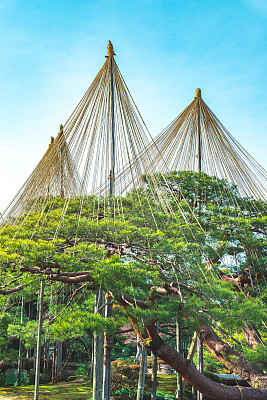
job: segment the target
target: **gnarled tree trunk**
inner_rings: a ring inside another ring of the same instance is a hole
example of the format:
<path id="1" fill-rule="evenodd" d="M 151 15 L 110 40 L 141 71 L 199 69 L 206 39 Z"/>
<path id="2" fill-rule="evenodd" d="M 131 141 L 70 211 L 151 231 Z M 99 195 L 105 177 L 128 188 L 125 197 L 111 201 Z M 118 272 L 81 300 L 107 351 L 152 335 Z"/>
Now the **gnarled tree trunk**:
<path id="1" fill-rule="evenodd" d="M 203 375 L 191 364 L 189 360 L 184 359 L 176 350 L 169 345 L 165 343 L 163 339 L 159 335 L 148 328 L 148 332 L 151 340 L 144 340 L 144 345 L 151 349 L 155 354 L 172 367 L 192 386 L 204 395 L 212 399 L 219 400 L 267 400 L 267 390 L 242 387 L 232 387 L 219 384 L 210 380 Z"/>
<path id="2" fill-rule="evenodd" d="M 228 369 L 241 377 L 248 382 L 251 386 L 255 387 L 266 387 L 267 379 L 267 375 L 264 375 L 263 371 L 256 365 L 251 363 L 248 363 L 242 355 L 228 344 L 223 341 L 209 325 L 202 325 L 198 332 L 199 337 L 216 359 L 223 363 Z"/>

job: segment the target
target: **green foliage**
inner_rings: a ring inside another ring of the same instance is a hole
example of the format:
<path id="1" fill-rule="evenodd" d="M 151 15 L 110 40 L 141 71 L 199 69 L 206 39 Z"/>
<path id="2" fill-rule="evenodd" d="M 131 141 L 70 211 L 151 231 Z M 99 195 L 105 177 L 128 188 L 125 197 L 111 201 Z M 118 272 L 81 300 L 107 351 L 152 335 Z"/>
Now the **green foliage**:
<path id="1" fill-rule="evenodd" d="M 8 346 L 12 343 L 11 342 L 8 337 L 8 327 L 12 320 L 12 316 L 10 314 L 6 313 L 0 313 L 0 353 L 2 358 L 11 358 L 11 359 L 16 357 L 16 351 L 10 347 Z"/>
<path id="2" fill-rule="evenodd" d="M 0 349 L 4 348 L 7 335 L 16 335 L 21 337 L 26 347 L 35 347 L 36 323 L 25 316 L 23 325 L 19 321 L 19 307 L 15 305 L 22 293 L 26 299 L 37 298 L 40 279 L 38 274 L 25 273 L 20 276 L 21 269 L 31 267 L 46 270 L 45 303 L 44 337 L 51 341 L 64 340 L 86 336 L 91 332 L 106 331 L 113 334 L 127 321 L 127 316 L 135 318 L 139 327 L 158 320 L 162 323 L 173 322 L 178 314 L 183 328 L 191 330 L 196 329 L 200 323 L 219 324 L 233 335 L 238 333 L 244 324 L 253 323 L 262 334 L 267 323 L 266 310 L 267 291 L 263 275 L 267 268 L 266 224 L 267 220 L 266 205 L 262 202 L 238 197 L 236 188 L 225 181 L 202 174 L 183 171 L 161 176 L 163 183 L 167 181 L 178 193 L 176 199 L 170 196 L 174 212 L 168 216 L 153 199 L 153 187 L 135 190 L 123 198 L 116 199 L 123 209 L 123 216 L 118 214 L 114 220 L 104 216 L 104 209 L 107 199 L 90 196 L 83 199 L 77 198 L 70 200 L 62 220 L 65 199 L 56 198 L 47 204 L 47 212 L 30 214 L 26 220 L 22 215 L 20 228 L 8 224 L 3 228 L 0 240 L 0 262 L 3 285 L 15 280 L 9 287 L 24 284 L 23 292 L 15 293 L 9 297 L 15 306 L 0 319 Z M 113 296 L 113 317 L 108 320 L 94 312 L 94 295 L 91 282 Z M 66 285 L 62 282 L 49 281 L 49 273 L 89 271 L 91 278 L 73 300 L 69 301 L 82 284 Z M 183 296 L 158 294 L 158 288 L 175 282 Z M 233 291 L 233 283 L 221 281 L 224 276 L 235 279 L 242 276 L 245 283 L 235 285 Z M 122 294 L 130 301 L 127 312 L 118 306 Z M 264 356 L 258 348 L 250 359 L 260 360 Z M 213 371 L 218 367 L 210 362 L 208 368 Z M 145 307 L 136 307 L 137 300 L 144 303 Z M 4 306 L 5 296 L 0 296 L 0 304 Z M 201 211 L 197 203 L 201 197 Z M 161 190 L 169 191 L 165 184 Z M 151 177 L 144 177 L 144 182 L 148 181 Z"/>
<path id="3" fill-rule="evenodd" d="M 27 374 L 26 379 L 26 385 L 34 385 L 35 381 L 35 372 L 34 370 L 30 370 Z"/>
<path id="4" fill-rule="evenodd" d="M 259 365 L 262 370 L 265 371 L 267 370 L 267 348 L 265 343 L 265 345 L 266 346 L 258 345 L 253 349 L 245 347 L 243 351 L 246 358 L 257 365 Z"/>
<path id="5" fill-rule="evenodd" d="M 5 374 L 1 373 L 0 374 L 0 387 L 5 387 L 6 383 L 6 381 Z"/>
<path id="6" fill-rule="evenodd" d="M 37 341 L 37 321 L 28 321 L 24 324 L 9 324 L 8 327 L 8 335 L 20 337 L 23 342 L 25 346 L 25 347 L 30 348 L 36 347 Z"/>
<path id="7" fill-rule="evenodd" d="M 27 374 L 25 379 L 23 379 L 21 383 L 23 387 L 24 386 L 29 385 L 34 385 L 35 383 L 35 372 L 34 370 L 30 370 Z M 40 376 L 40 381 L 39 381 L 41 385 L 48 384 L 51 380 L 51 378 L 49 376 L 42 374 Z"/>
<path id="8" fill-rule="evenodd" d="M 88 377 L 90 373 L 91 369 L 91 366 L 88 364 L 77 364 L 77 368 L 75 372 L 75 376 L 79 376 Z"/>
<path id="9" fill-rule="evenodd" d="M 204 346 L 203 348 L 203 352 L 204 368 L 205 374 L 213 380 L 215 379 L 214 376 L 209 376 L 209 373 L 216 374 L 226 374 L 231 372 L 229 370 L 223 364 L 213 357 L 211 353 Z M 196 366 L 197 364 L 197 354 L 195 354 L 194 359 L 193 361 Z"/>
<path id="10" fill-rule="evenodd" d="M 111 380 L 111 393 L 116 399 L 133 398 L 136 396 L 136 392 L 138 383 L 139 369 L 139 365 L 135 364 L 130 364 L 131 360 L 117 360 L 112 363 Z M 146 374 L 144 391 L 146 392 L 150 391 L 151 385 L 151 375 Z M 127 396 L 129 397 L 122 397 Z"/>

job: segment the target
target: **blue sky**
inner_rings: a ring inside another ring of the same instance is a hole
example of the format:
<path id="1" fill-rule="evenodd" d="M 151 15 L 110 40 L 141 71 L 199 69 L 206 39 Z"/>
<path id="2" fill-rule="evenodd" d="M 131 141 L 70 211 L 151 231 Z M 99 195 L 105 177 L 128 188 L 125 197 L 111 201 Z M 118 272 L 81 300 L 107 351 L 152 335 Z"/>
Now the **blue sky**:
<path id="1" fill-rule="evenodd" d="M 262 166 L 267 169 L 266 145 L 267 119 L 267 0 L 164 0 L 111 1 L 23 0 L 1 0 L 0 5 L 0 180 L 1 189 L 0 212 L 4 209 L 36 165 L 47 148 L 51 135 L 57 135 L 59 123 L 64 123 L 104 62 L 108 39 L 113 42 L 116 54 L 116 62 L 153 137 L 182 111 L 193 98 L 196 86 L 202 88 L 202 97 L 225 126 Z"/>

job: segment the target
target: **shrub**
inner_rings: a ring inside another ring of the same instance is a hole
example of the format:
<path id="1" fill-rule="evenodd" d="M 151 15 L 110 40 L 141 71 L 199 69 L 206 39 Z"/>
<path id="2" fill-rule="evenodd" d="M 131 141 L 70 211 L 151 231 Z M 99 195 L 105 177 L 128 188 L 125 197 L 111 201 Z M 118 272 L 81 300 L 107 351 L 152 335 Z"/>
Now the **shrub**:
<path id="1" fill-rule="evenodd" d="M 4 373 L 0 373 L 0 385 L 1 387 L 5 387 L 6 382 L 6 378 Z"/>
<path id="2" fill-rule="evenodd" d="M 116 361 L 112 363 L 111 380 L 111 392 L 114 399 L 121 399 L 125 400 L 130 399 L 136 396 L 136 391 L 138 382 L 139 372 L 139 365 L 133 364 L 129 364 L 126 360 L 120 361 L 116 360 Z M 151 374 L 146 374 L 144 391 L 149 393 L 151 386 Z"/>
<path id="3" fill-rule="evenodd" d="M 35 383 L 35 372 L 32 368 L 27 374 L 26 378 L 23 383 L 23 385 L 34 385 Z M 46 384 L 52 381 L 50 376 L 41 374 L 40 377 L 40 384 Z"/>

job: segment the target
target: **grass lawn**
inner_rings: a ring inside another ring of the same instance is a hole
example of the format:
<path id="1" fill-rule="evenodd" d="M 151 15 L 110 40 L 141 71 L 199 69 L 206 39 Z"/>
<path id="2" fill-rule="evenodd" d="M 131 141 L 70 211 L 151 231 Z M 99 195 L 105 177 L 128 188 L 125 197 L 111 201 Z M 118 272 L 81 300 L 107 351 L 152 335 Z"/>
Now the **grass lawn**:
<path id="1" fill-rule="evenodd" d="M 70 382 L 69 383 L 63 382 L 54 385 L 50 384 L 40 386 L 39 400 L 87 400 L 91 397 L 92 393 L 92 388 L 90 382 L 85 382 L 78 380 L 80 381 Z M 0 388 L 0 400 L 32 400 L 34 392 L 34 385 L 17 388 L 15 387 L 9 388 Z M 159 384 L 158 389 L 159 392 L 163 392 L 170 395 L 174 395 L 176 388 L 176 375 L 159 375 L 158 380 Z M 190 393 L 189 391 L 189 395 L 186 399 L 191 399 Z"/>
<path id="2" fill-rule="evenodd" d="M 158 380 L 159 386 L 158 384 L 157 392 L 163 392 L 170 395 L 175 395 L 175 392 L 177 388 L 177 375 L 158 375 Z M 189 385 L 186 385 L 184 393 L 184 399 L 187 400 L 191 400 L 192 396 L 191 387 L 189 389 Z"/>
<path id="3" fill-rule="evenodd" d="M 176 375 L 158 375 L 158 382 L 159 384 L 157 388 L 157 391 L 167 393 L 165 394 L 175 395 L 175 393 L 177 386 L 177 380 Z"/>
<path id="4" fill-rule="evenodd" d="M 88 400 L 92 393 L 91 383 L 87 382 L 80 382 L 68 382 L 70 383 L 63 382 L 55 385 L 49 384 L 40 386 L 39 399 L 42 400 L 66 400 L 64 399 L 73 400 Z M 32 400 L 34 393 L 34 385 L 17 388 L 0 388 L 0 400 Z"/>

